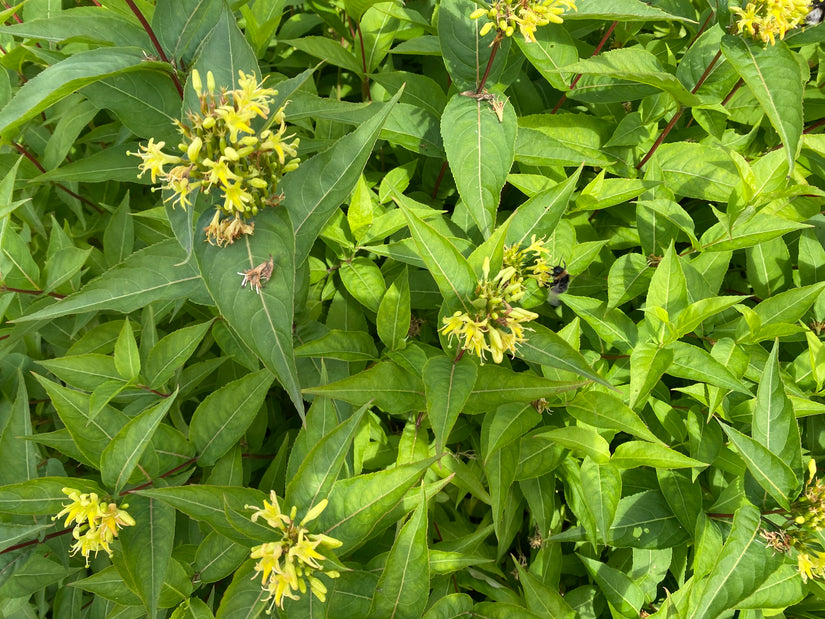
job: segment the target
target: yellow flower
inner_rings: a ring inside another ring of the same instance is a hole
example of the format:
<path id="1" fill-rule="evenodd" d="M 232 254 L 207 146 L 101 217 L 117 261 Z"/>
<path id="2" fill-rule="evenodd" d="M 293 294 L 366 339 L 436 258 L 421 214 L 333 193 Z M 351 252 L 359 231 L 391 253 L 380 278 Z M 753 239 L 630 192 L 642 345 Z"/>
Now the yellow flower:
<path id="1" fill-rule="evenodd" d="M 254 117 L 254 113 L 247 112 L 246 110 L 236 110 L 232 105 L 225 105 L 216 109 L 216 113 L 222 118 L 230 134 L 230 140 L 234 143 L 238 141 L 238 132 L 253 134 L 254 130 L 248 124 L 250 120 Z"/>
<path id="2" fill-rule="evenodd" d="M 215 184 L 220 184 L 224 186 L 228 185 L 230 180 L 240 180 L 241 177 L 232 172 L 227 164 L 228 159 L 222 156 L 218 161 L 213 161 L 205 157 L 202 161 L 203 164 L 209 171 L 206 177 L 208 186 L 210 187 Z"/>
<path id="3" fill-rule="evenodd" d="M 79 490 L 67 487 L 61 490 L 73 501 L 64 507 L 53 519 L 57 519 L 67 514 L 66 526 L 76 522 L 72 535 L 76 541 L 71 548 L 71 555 L 79 553 L 85 557 L 87 568 L 89 564 L 89 557 L 92 552 L 96 555 L 101 549 L 111 556 L 112 552 L 110 544 L 118 535 L 119 529 L 125 526 L 135 526 L 135 520 L 125 511 L 126 505 L 119 509 L 115 503 L 101 504 L 98 497 L 95 493 L 81 494 Z"/>
<path id="4" fill-rule="evenodd" d="M 132 152 L 126 151 L 128 155 L 138 156 L 143 159 L 143 163 L 139 164 L 140 173 L 137 175 L 140 179 L 146 171 L 150 172 L 152 184 L 156 182 L 158 176 L 164 176 L 164 171 L 163 166 L 180 163 L 182 161 L 180 157 L 166 154 L 161 150 L 165 145 L 164 141 L 155 143 L 153 138 L 145 145 L 142 144 L 138 147 L 144 152 Z"/>
<path id="5" fill-rule="evenodd" d="M 249 193 L 245 190 L 241 181 L 236 181 L 234 184 L 228 184 L 223 186 L 224 198 L 223 210 L 227 213 L 242 213 L 247 210 L 246 204 L 250 203 L 253 200 Z"/>
<path id="6" fill-rule="evenodd" d="M 272 600 L 268 613 L 276 605 L 283 609 L 284 598 L 296 600 L 309 589 L 321 601 L 325 601 L 326 587 L 314 574 L 319 571 L 331 578 L 339 577 L 339 573 L 334 570 L 326 570 L 322 563 L 328 559 L 317 551 L 319 546 L 333 548 L 342 545 L 340 541 L 322 534 L 312 534 L 303 525 L 317 518 L 327 505 L 325 498 L 309 510 L 299 524 L 295 522 L 297 510 L 294 506 L 288 515 L 281 512 L 276 495 L 272 490 L 269 501 L 264 501 L 263 509 L 247 505 L 246 508 L 256 510 L 250 517 L 254 522 L 261 516 L 280 534 L 280 540 L 262 544 L 251 549 L 251 558 L 258 560 L 255 566 L 256 576 L 260 572 L 262 588 L 267 592 L 267 600 Z"/>

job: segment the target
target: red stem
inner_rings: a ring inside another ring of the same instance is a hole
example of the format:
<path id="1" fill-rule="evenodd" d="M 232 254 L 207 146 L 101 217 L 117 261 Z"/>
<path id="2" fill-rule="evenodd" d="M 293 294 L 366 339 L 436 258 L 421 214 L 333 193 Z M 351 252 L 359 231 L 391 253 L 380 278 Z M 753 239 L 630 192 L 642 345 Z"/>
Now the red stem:
<path id="1" fill-rule="evenodd" d="M 161 60 L 167 63 L 172 67 L 172 71 L 170 75 L 181 98 L 183 98 L 183 88 L 178 78 L 176 69 L 167 56 L 150 25 L 135 4 L 133 0 L 125 0 L 126 3 L 138 19 L 150 38 Z"/>
<path id="2" fill-rule="evenodd" d="M 618 22 L 614 21 L 604 34 L 603 37 L 592 53 L 591 57 L 599 54 L 608 39 L 617 26 Z M 559 101 L 551 111 L 551 114 L 555 114 L 567 98 L 567 93 L 563 93 Z M 570 88 L 571 92 L 576 86 L 578 82 L 581 78 L 583 74 L 577 74 L 571 82 Z"/>
<path id="3" fill-rule="evenodd" d="M 43 290 L 33 290 L 13 288 L 3 285 L 0 286 L 0 291 L 5 292 L 11 292 L 34 295 L 39 295 L 43 294 Z M 49 292 L 48 295 L 58 299 L 62 299 L 66 297 L 64 295 L 52 292 Z"/>
<path id="4" fill-rule="evenodd" d="M 105 211 L 89 200 L 79 195 L 63 185 L 59 183 L 53 183 L 53 185 L 82 202 L 92 207 L 97 212 L 101 214 Z M 12 143 L 12 146 L 33 163 L 38 170 L 44 173 L 47 171 L 26 148 L 20 144 L 16 143 Z"/>
<path id="5" fill-rule="evenodd" d="M 436 199 L 438 191 L 444 175 L 446 171 L 449 163 L 445 161 L 442 166 L 439 172 L 431 195 L 432 199 Z"/>
<path id="6" fill-rule="evenodd" d="M 657 139 L 649 151 L 637 165 L 636 168 L 641 169 L 644 164 L 649 160 L 681 117 L 685 109 L 684 107 L 681 107 L 674 115 Z M 718 51 L 695 85 L 691 90 L 691 94 L 695 94 L 707 78 L 715 65 L 721 57 L 721 51 Z"/>
<path id="7" fill-rule="evenodd" d="M 500 46 L 500 40 L 497 36 L 492 45 L 492 49 L 485 71 L 476 91 L 476 94 L 481 94 L 483 90 L 487 80 L 493 63 L 497 53 L 497 51 Z"/>

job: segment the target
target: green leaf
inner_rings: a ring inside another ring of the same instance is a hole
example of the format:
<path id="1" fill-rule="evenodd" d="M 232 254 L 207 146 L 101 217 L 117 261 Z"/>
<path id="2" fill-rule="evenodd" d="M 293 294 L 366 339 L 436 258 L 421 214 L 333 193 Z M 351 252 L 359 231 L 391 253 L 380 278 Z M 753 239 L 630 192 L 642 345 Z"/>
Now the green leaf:
<path id="1" fill-rule="evenodd" d="M 72 487 L 82 493 L 97 493 L 100 497 L 104 494 L 100 487 L 92 481 L 82 478 L 54 477 L 42 477 L 15 484 L 0 486 L 0 512 L 19 515 L 56 514 L 62 510 L 64 503 L 68 504 L 70 500 L 61 490 L 66 487 Z"/>
<path id="2" fill-rule="evenodd" d="M 318 519 L 318 527 L 326 534 L 340 540 L 343 544 L 338 553 L 344 555 L 359 547 L 372 537 L 379 534 L 391 526 L 409 510 L 403 508 L 403 500 L 412 486 L 419 481 L 427 468 L 434 462 L 436 457 L 417 462 L 337 481 L 329 495 L 329 503 Z"/>
<path id="3" fill-rule="evenodd" d="M 825 281 L 814 284 L 792 289 L 775 295 L 757 304 L 753 310 L 760 319 L 763 325 L 782 323 L 794 323 L 802 318 L 808 310 L 817 300 L 825 288 Z"/>
<path id="4" fill-rule="evenodd" d="M 293 319 L 296 264 L 293 260 L 293 239 L 291 225 L 285 209 L 265 209 L 256 218 L 254 235 L 244 237 L 230 246 L 221 248 L 204 243 L 195 244 L 195 254 L 205 283 L 221 314 L 243 341 L 264 363 L 269 370 L 274 373 L 301 415 L 304 410 L 293 352 Z M 271 279 L 256 293 L 250 288 L 241 288 L 242 280 L 238 273 L 254 268 L 267 261 L 271 255 L 274 263 Z M 213 214 L 207 211 L 202 216 L 198 224 L 201 229 L 209 223 Z"/>
<path id="5" fill-rule="evenodd" d="M 491 103 L 457 93 L 449 101 L 441 118 L 441 131 L 448 160 L 460 195 L 482 237 L 486 239 L 490 236 L 495 219 L 501 192 L 514 159 L 517 121 L 512 105 L 508 105 L 503 97 L 504 106 L 502 115 L 503 121 L 498 118 Z"/>
<path id="6" fill-rule="evenodd" d="M 517 356 L 525 361 L 539 364 L 557 369 L 571 372 L 582 377 L 612 388 L 610 384 L 593 371 L 579 352 L 572 348 L 565 340 L 549 329 L 537 323 L 531 323 L 532 332 L 528 336 L 527 341 L 520 344 L 517 350 Z"/>
<path id="7" fill-rule="evenodd" d="M 621 468 L 633 468 L 641 466 L 649 466 L 664 469 L 670 469 L 694 467 L 706 468 L 707 464 L 689 457 L 664 445 L 655 443 L 649 443 L 642 441 L 628 441 L 617 446 L 611 459 L 615 465 Z"/>
<path id="8" fill-rule="evenodd" d="M 152 20 L 152 28 L 169 56 L 176 59 L 181 59 L 188 64 L 192 61 L 198 48 L 214 27 L 221 15 L 223 4 L 215 0 L 181 0 L 177 2 L 159 2 L 155 8 Z M 206 77 L 205 72 L 202 77 Z"/>
<path id="9" fill-rule="evenodd" d="M 139 525 L 122 528 L 119 536 L 121 553 L 114 560 L 115 566 L 123 579 L 138 595 L 142 601 L 148 617 L 156 617 L 161 590 L 169 567 L 174 543 L 175 517 L 175 510 L 159 501 L 137 496 L 130 500 L 129 512 Z"/>
<path id="10" fill-rule="evenodd" d="M 688 531 L 695 531 L 698 518 L 703 511 L 702 496 L 701 488 L 693 481 L 686 471 L 675 470 L 658 467 L 656 471 L 659 482 L 659 487 L 669 506 L 683 527 Z"/>
<path id="11" fill-rule="evenodd" d="M 330 148 L 301 163 L 299 168 L 284 176 L 280 185 L 285 196 L 284 205 L 289 212 L 295 235 L 294 264 L 301 264 L 308 254 L 316 238 L 334 212 L 350 195 L 362 172 L 376 139 L 401 93 L 400 91 L 388 102 L 380 105 L 372 104 L 377 108 L 372 116 L 351 133 L 340 139 Z"/>
<path id="12" fill-rule="evenodd" d="M 668 13 L 663 10 L 645 3 L 638 0 L 578 0 L 576 11 L 565 14 L 565 20 L 590 19 L 625 22 L 632 22 L 656 20 L 668 20 L 692 22 L 693 19 Z"/>
<path id="13" fill-rule="evenodd" d="M 201 484 L 176 487 L 150 489 L 133 491 L 137 494 L 146 496 L 152 499 L 159 499 L 187 515 L 192 519 L 205 522 L 219 533 L 238 543 L 250 546 L 256 541 L 241 533 L 230 523 L 227 514 L 227 509 L 251 515 L 251 511 L 243 506 L 248 505 L 262 506 L 265 499 L 269 500 L 268 496 L 258 490 L 251 488 L 223 486 Z"/>
<path id="14" fill-rule="evenodd" d="M 457 619 L 469 614 L 473 607 L 473 601 L 471 597 L 464 593 L 452 593 L 441 598 L 432 605 L 422 617 L 422 619 Z"/>
<path id="15" fill-rule="evenodd" d="M 583 166 L 579 166 L 575 172 L 561 182 L 533 196 L 519 207 L 512 216 L 506 238 L 508 244 L 515 244 L 521 246 L 528 244 L 533 235 L 540 237 L 551 234 L 556 228 L 568 205 L 570 199 L 580 177 Z"/>
<path id="16" fill-rule="evenodd" d="M 125 320 L 114 349 L 114 360 L 115 366 L 120 376 L 127 380 L 132 380 L 136 379 L 140 371 L 140 356 L 131 326 L 130 320 Z"/>
<path id="17" fill-rule="evenodd" d="M 661 347 L 653 343 L 637 344 L 630 354 L 630 383 L 628 395 L 630 409 L 634 409 L 646 402 L 648 396 L 663 374 L 671 366 L 674 355 L 672 350 Z"/>
<path id="18" fill-rule="evenodd" d="M 381 301 L 386 291 L 386 285 L 382 273 L 373 261 L 365 257 L 357 257 L 352 260 L 343 264 L 339 270 L 340 277 L 348 292 L 365 307 L 373 312 L 377 312 Z"/>
<path id="19" fill-rule="evenodd" d="M 419 205 L 410 199 L 400 194 L 394 194 L 394 198 L 402 211 L 408 224 L 418 252 L 436 282 L 443 297 L 448 300 L 455 299 L 464 301 L 472 292 L 478 280 L 470 264 L 462 255 L 450 240 L 416 214 L 413 209 Z"/>
<path id="20" fill-rule="evenodd" d="M 661 441 L 648 428 L 634 411 L 613 395 L 596 391 L 579 393 L 571 402 L 566 403 L 566 410 L 575 418 L 587 424 L 601 429 L 618 430 L 655 443 Z"/>
<path id="21" fill-rule="evenodd" d="M 242 565 L 235 573 L 232 580 L 222 598 L 216 614 L 216 619 L 234 619 L 249 618 L 258 616 L 264 611 L 269 592 L 261 587 L 260 581 L 257 577 L 258 572 L 254 571 L 255 563 L 252 559 Z"/>
<path id="22" fill-rule="evenodd" d="M 809 227 L 805 225 L 780 217 L 759 212 L 751 218 L 743 217 L 738 218 L 728 231 L 719 223 L 705 231 L 700 240 L 706 251 L 728 251 L 755 246 L 788 233 Z"/>
<path id="23" fill-rule="evenodd" d="M 502 405 L 484 417 L 481 430 L 481 456 L 485 461 L 492 453 L 510 443 L 519 439 L 540 422 L 541 415 L 533 405 L 516 404 Z"/>
<path id="24" fill-rule="evenodd" d="M 661 145 L 652 160 L 661 171 L 664 183 L 675 195 L 722 202 L 727 201 L 732 190 L 739 182 L 739 176 L 735 165 L 728 154 L 721 148 L 704 144 L 684 142 L 675 142 Z M 712 184 L 707 182 L 707 178 L 713 178 Z"/>
<path id="25" fill-rule="evenodd" d="M 649 290 L 646 300 L 646 308 L 660 307 L 666 310 L 671 320 L 675 320 L 679 313 L 688 305 L 687 284 L 680 259 L 672 244 L 666 252 L 663 259 L 656 268 L 651 279 Z"/>
<path id="26" fill-rule="evenodd" d="M 344 379 L 315 387 L 304 389 L 304 393 L 325 396 L 345 401 L 358 406 L 371 402 L 377 407 L 390 413 L 398 414 L 425 409 L 424 386 L 420 379 L 394 363 L 387 361 L 382 361 L 364 371 Z"/>
<path id="27" fill-rule="evenodd" d="M 425 497 L 422 491 L 420 503 L 408 522 L 402 527 L 390 550 L 386 564 L 376 587 L 368 617 L 372 619 L 382 619 L 386 617 L 392 617 L 400 619 L 416 619 L 422 616 L 428 596 L 430 576 L 428 559 L 427 536 L 428 523 Z"/>
<path id="28" fill-rule="evenodd" d="M 171 333 L 160 340 L 152 349 L 148 355 L 144 372 L 147 384 L 151 386 L 160 386 L 169 380 L 178 368 L 182 366 L 195 351 L 212 325 L 212 320 L 203 323 L 190 326 Z"/>
<path id="29" fill-rule="evenodd" d="M 583 495 L 589 498 L 586 505 L 596 525 L 596 529 L 599 535 L 598 543 L 607 543 L 608 536 L 621 495 L 622 485 L 621 474 L 618 467 L 613 462 L 601 463 L 587 456 L 583 461 L 581 467 L 581 484 Z"/>
<path id="30" fill-rule="evenodd" d="M 105 47 L 77 52 L 67 58 L 48 67 L 25 83 L 6 106 L 0 112 L 0 131 L 5 135 L 11 135 L 15 129 L 28 120 L 33 118 L 49 107 L 82 87 L 109 76 L 119 74 L 131 70 L 152 68 L 165 72 L 169 67 L 163 63 L 147 63 L 138 49 Z"/>
<path id="31" fill-rule="evenodd" d="M 606 303 L 590 297 L 577 296 L 570 294 L 564 294 L 560 298 L 564 305 L 568 306 L 592 328 L 605 343 L 615 347 L 622 352 L 631 351 L 637 343 L 638 336 L 636 324 L 622 311 L 615 308 L 608 308 Z"/>
<path id="32" fill-rule="evenodd" d="M 128 480 L 153 437 L 155 430 L 166 414 L 177 397 L 178 390 L 133 418 L 125 424 L 101 454 L 101 476 L 104 483 L 108 486 L 114 488 L 114 493 L 118 494 Z"/>
<path id="33" fill-rule="evenodd" d="M 582 381 L 560 381 L 546 378 L 526 372 L 515 372 L 507 368 L 494 365 L 486 364 L 479 368 L 476 382 L 463 410 L 464 414 L 473 414 L 495 410 L 498 406 L 514 402 L 529 402 L 542 398 L 547 398 L 568 391 L 574 390 L 587 384 Z"/>
<path id="34" fill-rule="evenodd" d="M 113 380 L 125 383 L 117 371 L 112 356 L 90 353 L 86 354 L 40 361 L 38 363 L 60 379 L 73 387 L 89 391 L 96 389 L 104 383 Z"/>
<path id="35" fill-rule="evenodd" d="M 759 534 L 761 527 L 761 515 L 753 505 L 744 505 L 736 511 L 731 531 L 711 571 L 702 581 L 694 586 L 690 599 L 689 612 L 692 617 L 716 617 L 728 610 L 734 608 L 742 600 L 756 591 L 761 584 L 776 570 L 782 561 L 781 557 L 766 547 Z"/>
<path id="36" fill-rule="evenodd" d="M 103 249 L 107 265 L 114 266 L 121 263 L 131 255 L 134 245 L 134 224 L 130 209 L 129 193 L 127 193 L 113 214 L 104 232 L 103 239 Z"/>
<path id="37" fill-rule="evenodd" d="M 284 39 L 279 42 L 304 52 L 315 58 L 323 60 L 333 65 L 360 75 L 364 70 L 350 49 L 345 48 L 336 41 L 326 37 L 316 36 L 305 36 L 299 39 Z"/>
<path id="38" fill-rule="evenodd" d="M 758 388 L 753 414 L 751 437 L 765 447 L 793 470 L 798 479 L 803 477 L 803 467 L 799 428 L 791 401 L 786 394 L 780 371 L 779 358 L 779 344 L 777 340 L 766 362 Z"/>
<path id="39" fill-rule="evenodd" d="M 386 347 L 392 350 L 398 350 L 404 347 L 410 329 L 411 313 L 410 288 L 408 273 L 408 268 L 405 267 L 391 284 L 381 300 L 376 319 L 376 326 L 379 337 Z"/>
<path id="40" fill-rule="evenodd" d="M 534 34 L 536 41 L 526 41 L 521 37 L 514 37 L 515 41 L 522 53 L 541 75 L 548 82 L 557 90 L 566 91 L 569 87 L 574 73 L 561 70 L 561 68 L 574 63 L 580 58 L 573 39 L 565 28 L 537 28 Z"/>
<path id="41" fill-rule="evenodd" d="M 130 256 L 122 265 L 113 268 L 87 284 L 78 292 L 71 295 L 59 302 L 18 318 L 19 323 L 40 320 L 50 320 L 63 316 L 101 310 L 111 310 L 127 313 L 131 312 L 157 300 L 175 299 L 188 297 L 201 303 L 208 302 L 204 297 L 205 289 L 199 274 L 193 264 L 183 262 L 185 256 L 177 242 L 171 239 L 151 246 Z"/>
<path id="42" fill-rule="evenodd" d="M 202 401 L 193 414 L 190 424 L 190 439 L 199 453 L 198 460 L 202 466 L 211 466 L 242 438 L 257 415 L 265 399 L 273 378 L 269 370 L 265 369 L 226 384 L 211 393 Z"/>
<path id="43" fill-rule="evenodd" d="M 794 162 L 799 150 L 803 126 L 802 104 L 804 81 L 801 68 L 794 54 L 782 40 L 770 45 L 761 45 L 741 37 L 726 35 L 721 39 L 721 49 L 728 61 L 747 85 L 771 122 L 786 149 L 786 156 L 789 170 L 793 170 Z"/>
<path id="44" fill-rule="evenodd" d="M 700 381 L 726 389 L 750 395 L 750 391 L 724 366 L 703 349 L 686 343 L 682 341 L 677 341 L 669 345 L 667 349 L 673 352 L 673 361 L 666 370 L 668 374 L 689 380 Z"/>
<path id="45" fill-rule="evenodd" d="M 107 407 L 100 416 L 90 419 L 90 397 L 83 393 L 66 388 L 35 374 L 35 377 L 48 394 L 61 420 L 68 430 L 77 446 L 86 458 L 98 468 L 102 453 L 129 419 L 124 414 L 113 408 Z"/>
<path id="46" fill-rule="evenodd" d="M 361 331 L 345 331 L 333 330 L 325 335 L 301 345 L 294 350 L 296 358 L 307 357 L 319 357 L 335 359 L 346 361 L 369 361 L 377 358 L 378 356 L 373 337 L 365 332 Z"/>
<path id="47" fill-rule="evenodd" d="M 532 436 L 550 440 L 582 456 L 590 456 L 596 463 L 603 464 L 610 461 L 610 452 L 608 442 L 592 429 L 574 426 L 570 426 L 561 428 L 539 432 Z"/>
<path id="48" fill-rule="evenodd" d="M 464 358 L 456 362 L 444 356 L 437 356 L 428 360 L 423 371 L 423 379 L 427 404 L 427 413 L 436 441 L 436 453 L 442 453 L 452 429 L 467 401 L 476 382 L 479 367 L 469 358 Z"/>
<path id="49" fill-rule="evenodd" d="M 688 535 L 668 507 L 664 498 L 658 491 L 647 490 L 622 498 L 619 503 L 610 532 L 609 543 L 618 547 L 629 547 L 646 549 L 667 548 L 678 546 L 688 539 Z"/>
<path id="50" fill-rule="evenodd" d="M 296 473 L 287 486 L 285 497 L 285 503 L 308 511 L 328 495 L 337 478 L 361 421 L 369 405 L 365 405 L 320 440 L 307 454 Z"/>
<path id="51" fill-rule="evenodd" d="M 676 320 L 675 333 L 676 337 L 681 337 L 695 330 L 702 322 L 715 315 L 739 303 L 748 297 L 744 296 L 723 296 L 701 299 L 689 305 L 683 310 L 679 314 Z"/>
<path id="52" fill-rule="evenodd" d="M 737 609 L 745 609 L 760 610 L 766 608 L 785 608 L 797 604 L 803 600 L 807 594 L 797 566 L 782 564 L 771 575 L 767 577 L 759 587 L 750 595 L 736 604 Z"/>
<path id="53" fill-rule="evenodd" d="M 519 577 L 518 580 L 522 587 L 527 607 L 539 616 L 554 617 L 569 619 L 576 616 L 575 612 L 556 589 L 549 586 L 540 579 L 522 567 L 519 563 L 515 562 Z"/>
<path id="54" fill-rule="evenodd" d="M 746 464 L 748 470 L 760 486 L 784 509 L 790 510 L 790 499 L 794 497 L 799 482 L 793 470 L 782 460 L 757 441 L 728 426 L 723 424 L 722 427 Z"/>
<path id="55" fill-rule="evenodd" d="M 443 61 L 453 83 L 459 92 L 470 89 L 475 90 L 478 86 L 479 77 L 487 66 L 492 52 L 490 44 L 494 35 L 490 33 L 485 39 L 478 36 L 484 20 L 472 20 L 468 17 L 478 6 L 471 0 L 454 0 L 438 5 L 438 40 Z M 487 82 L 488 87 L 503 77 L 510 46 L 510 40 L 505 38 L 502 42 L 491 68 Z"/>
<path id="56" fill-rule="evenodd" d="M 611 606 L 624 616 L 636 616 L 645 601 L 644 593 L 639 586 L 635 583 L 622 571 L 610 566 L 577 553 L 578 557 L 592 577 Z"/>
<path id="57" fill-rule="evenodd" d="M 675 76 L 665 70 L 659 62 L 655 55 L 637 46 L 611 50 L 585 60 L 580 61 L 564 67 L 564 71 L 586 75 L 607 77 L 650 85 L 671 95 L 680 105 L 693 106 L 700 103 L 699 99 L 688 91 Z"/>

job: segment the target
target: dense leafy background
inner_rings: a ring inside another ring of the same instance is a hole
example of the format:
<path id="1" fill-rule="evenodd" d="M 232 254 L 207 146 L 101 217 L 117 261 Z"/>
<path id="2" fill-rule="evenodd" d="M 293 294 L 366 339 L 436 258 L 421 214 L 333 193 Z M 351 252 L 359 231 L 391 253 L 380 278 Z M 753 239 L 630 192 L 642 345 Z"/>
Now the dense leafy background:
<path id="1" fill-rule="evenodd" d="M 825 113 L 820 71 L 825 25 L 798 30 L 768 48 L 727 33 L 731 14 L 714 0 L 582 0 L 563 25 L 538 29 L 536 43 L 505 39 L 491 66 L 485 88 L 507 100 L 499 119 L 489 101 L 468 97 L 487 67 L 493 34 L 480 41 L 472 0 L 385 2 L 366 0 L 102 0 L 82 6 L 56 0 L 29 0 L 3 12 L 0 84 L 0 392 L 0 617 L 252 617 L 264 607 L 248 550 L 268 537 L 248 516 L 272 489 L 302 513 L 324 497 L 330 504 L 313 527 L 341 540 L 341 578 L 330 581 L 326 604 L 307 595 L 277 613 L 289 617 L 697 617 L 823 616 L 825 590 L 817 581 L 802 582 L 793 559 L 767 549 L 759 528 L 779 521 L 803 488 L 807 460 L 825 458 L 824 394 L 825 250 L 825 138 L 817 132 Z M 173 123 L 194 101 L 188 78 L 193 67 L 230 86 L 239 69 L 267 76 L 301 141 L 302 165 L 283 179 L 284 204 L 257 217 L 255 234 L 221 250 L 201 241 L 211 206 L 203 196 L 188 213 L 164 205 L 126 153 L 150 138 L 177 144 Z M 529 303 L 540 318 L 516 357 L 496 366 L 456 352 L 436 329 L 472 292 L 486 256 L 499 265 L 504 244 L 525 242 L 542 235 L 573 278 L 559 308 L 537 295 Z M 125 500 L 138 525 L 123 531 L 112 558 L 69 558 L 70 535 L 50 517 L 60 510 L 64 485 Z M 238 274 L 272 253 L 276 271 L 260 296 L 241 288 Z"/>

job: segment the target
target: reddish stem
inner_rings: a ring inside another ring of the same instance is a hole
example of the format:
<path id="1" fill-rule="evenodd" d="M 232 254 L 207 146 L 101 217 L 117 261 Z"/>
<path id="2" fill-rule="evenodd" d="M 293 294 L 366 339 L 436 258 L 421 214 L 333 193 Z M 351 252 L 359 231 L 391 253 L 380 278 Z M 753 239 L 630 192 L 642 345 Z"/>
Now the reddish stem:
<path id="1" fill-rule="evenodd" d="M 617 26 L 618 22 L 614 21 L 604 34 L 603 37 L 592 53 L 591 57 L 599 54 L 608 39 Z M 563 93 L 559 101 L 551 111 L 551 114 L 555 114 L 567 98 L 567 93 Z M 578 82 L 581 78 L 583 74 L 577 74 L 571 82 L 570 88 L 571 92 L 576 86 Z"/>
<path id="2" fill-rule="evenodd" d="M 649 160 L 681 117 L 685 109 L 684 107 L 681 107 L 674 115 L 657 139 L 649 151 L 637 165 L 636 168 L 641 169 L 644 164 Z M 721 51 L 718 51 L 695 85 L 691 90 L 691 94 L 695 94 L 706 80 L 715 65 L 721 57 Z"/>
<path id="3" fill-rule="evenodd" d="M 10 292 L 26 294 L 35 295 L 39 295 L 43 294 L 43 290 L 35 290 L 21 289 L 9 287 L 4 285 L 0 285 L 0 291 L 5 292 Z M 58 299 L 62 299 L 66 297 L 64 295 L 52 292 L 49 292 L 48 295 Z"/>
<path id="4" fill-rule="evenodd" d="M 100 214 L 102 214 L 103 210 L 91 201 L 79 195 L 63 185 L 59 183 L 53 183 L 53 185 L 75 198 L 91 207 Z M 20 144 L 16 143 L 12 143 L 12 146 L 33 163 L 37 169 L 43 173 L 47 171 L 26 148 Z"/>
<path id="5" fill-rule="evenodd" d="M 20 543 L 9 547 L 1 551 L 0 554 L 4 554 L 23 548 L 41 543 L 41 540 L 36 539 Z M 43 541 L 67 534 L 72 532 L 74 528 L 72 527 L 48 534 L 44 537 Z"/>
<path id="6" fill-rule="evenodd" d="M 193 457 L 163 474 L 158 478 L 166 478 L 179 470 L 188 466 L 197 461 L 197 457 Z M 123 491 L 119 494 L 122 496 L 133 493 L 136 491 L 144 489 L 153 485 L 154 481 L 150 481 L 128 490 Z"/>
<path id="7" fill-rule="evenodd" d="M 438 191 L 444 175 L 446 171 L 449 163 L 445 161 L 442 166 L 439 172 L 431 195 L 432 199 L 436 199 Z"/>
<path id="8" fill-rule="evenodd" d="M 182 100 L 183 97 L 183 89 L 174 66 L 167 56 L 150 25 L 135 4 L 133 0 L 124 0 L 135 15 L 147 33 L 161 60 L 167 63 L 172 67 L 172 71 L 170 75 Z"/>
<path id="9" fill-rule="evenodd" d="M 359 23 L 356 22 L 356 29 L 360 46 L 362 57 L 362 65 L 364 76 L 362 83 L 362 94 L 364 98 L 371 102 L 372 101 L 369 86 L 368 68 L 366 62 L 363 34 Z"/>
<path id="10" fill-rule="evenodd" d="M 480 81 L 475 94 L 481 94 L 483 90 L 490 73 L 492 65 L 496 57 L 497 51 L 500 46 L 500 40 L 497 36 L 492 45 L 492 48 L 490 56 L 484 73 Z"/>

